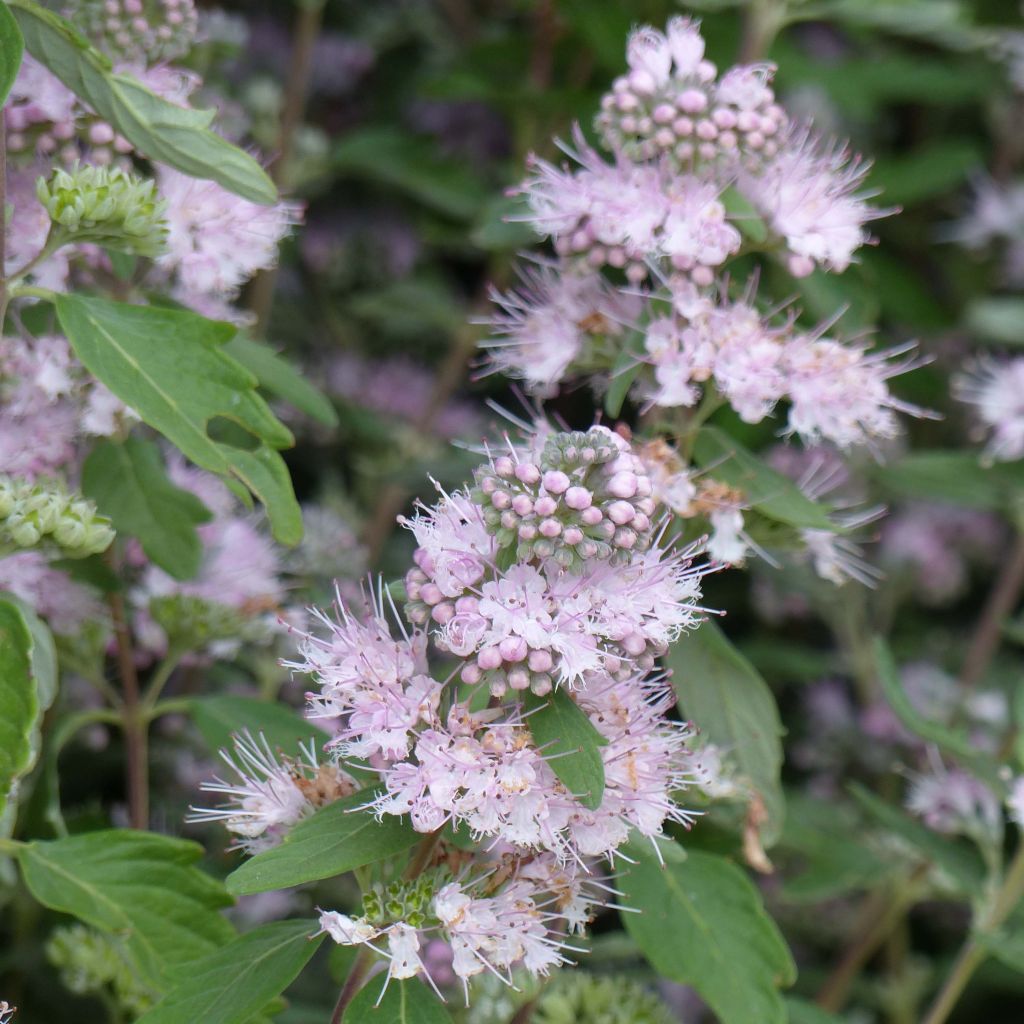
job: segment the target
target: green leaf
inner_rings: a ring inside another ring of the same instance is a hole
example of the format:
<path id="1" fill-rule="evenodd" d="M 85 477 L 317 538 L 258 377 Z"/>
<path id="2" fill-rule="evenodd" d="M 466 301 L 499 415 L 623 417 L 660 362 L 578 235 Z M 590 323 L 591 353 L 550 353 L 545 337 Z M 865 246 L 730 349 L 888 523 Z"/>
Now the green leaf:
<path id="1" fill-rule="evenodd" d="M 933 865 L 946 876 L 949 884 L 958 892 L 974 898 L 981 890 L 985 880 L 985 869 L 976 848 L 962 841 L 935 832 L 911 817 L 900 808 L 892 806 L 858 784 L 850 784 L 849 791 L 856 803 L 887 832 L 901 840 L 914 856 Z"/>
<path id="2" fill-rule="evenodd" d="M 604 791 L 605 775 L 600 749 L 608 742 L 597 730 L 586 714 L 562 687 L 542 698 L 528 691 L 524 702 L 529 714 L 527 721 L 535 743 L 551 761 L 547 762 L 563 784 L 586 807 L 594 811 L 600 806 Z"/>
<path id="3" fill-rule="evenodd" d="M 905 155 L 878 160 L 873 166 L 868 179 L 871 187 L 880 189 L 886 203 L 912 204 L 921 202 L 950 192 L 984 161 L 983 151 L 976 141 L 964 138 L 942 138 Z"/>
<path id="4" fill-rule="evenodd" d="M 324 936 L 311 937 L 316 930 L 315 921 L 288 920 L 266 924 L 235 939 L 209 955 L 174 969 L 171 976 L 176 985 L 162 1001 L 139 1019 L 139 1024 L 180 1024 L 186 1020 L 207 1024 L 246 1024 L 289 986 L 317 950 Z"/>
<path id="5" fill-rule="evenodd" d="M 18 782 L 31 770 L 37 760 L 40 744 L 40 726 L 43 714 L 56 697 L 56 658 L 52 639 L 47 628 L 30 610 L 15 599 L 0 593 L 0 835 L 5 830 L 2 825 L 13 825 L 13 807 Z"/>
<path id="6" fill-rule="evenodd" d="M 178 580 L 192 578 L 199 568 L 203 548 L 195 527 L 212 519 L 211 513 L 194 494 L 176 486 L 168 479 L 157 445 L 137 437 L 129 437 L 121 444 L 107 440 L 99 441 L 85 461 L 82 478 L 82 490 L 113 523 L 118 532 L 136 538 L 151 561 Z"/>
<path id="7" fill-rule="evenodd" d="M 633 331 L 617 356 L 610 372 L 610 382 L 605 397 L 604 408 L 607 415 L 615 418 L 619 415 L 630 388 L 644 366 L 642 351 L 643 345 L 642 335 L 638 331 Z"/>
<path id="8" fill-rule="evenodd" d="M 741 233 L 752 242 L 759 245 L 767 241 L 768 237 L 768 231 L 766 225 L 754 206 L 742 194 L 736 187 L 732 186 L 724 191 L 720 198 L 730 218 Z"/>
<path id="9" fill-rule="evenodd" d="M 974 937 L 976 941 L 987 949 L 990 954 L 1008 967 L 1020 973 L 1024 973 L 1024 932 L 1004 927 L 995 932 L 977 931 Z"/>
<path id="10" fill-rule="evenodd" d="M 161 432 L 198 466 L 242 483 L 266 505 L 275 538 L 285 544 L 296 544 L 302 536 L 301 514 L 283 461 L 275 449 L 290 446 L 294 439 L 256 392 L 257 379 L 222 350 L 236 330 L 232 325 L 211 321 L 186 311 L 123 304 L 79 295 L 56 295 L 54 300 L 61 326 L 84 365 L 153 428 Z M 207 427 L 214 418 L 225 418 L 261 441 L 252 452 L 211 439 Z"/>
<path id="11" fill-rule="evenodd" d="M 407 131 L 383 127 L 371 127 L 348 133 L 332 152 L 335 170 L 377 183 L 384 183 L 409 194 L 427 206 L 451 218 L 468 221 L 476 217 L 489 197 L 488 190 L 477 177 L 468 170 L 469 164 L 440 157 L 432 143 Z"/>
<path id="12" fill-rule="evenodd" d="M 625 903 L 641 912 L 622 915 L 627 930 L 660 976 L 694 988 L 724 1024 L 786 1024 L 786 1011 L 778 986 L 792 984 L 796 968 L 779 930 L 764 909 L 760 895 L 743 871 L 725 858 L 697 850 L 688 850 L 685 859 L 670 858 L 663 868 L 648 845 L 633 842 L 628 853 L 638 861 L 619 878 Z"/>
<path id="13" fill-rule="evenodd" d="M 336 426 L 338 422 L 337 413 L 329 399 L 305 380 L 303 376 L 285 359 L 266 344 L 239 333 L 224 346 L 224 351 L 257 377 L 261 388 L 283 400 L 325 426 Z"/>
<path id="14" fill-rule="evenodd" d="M 705 622 L 696 631 L 684 635 L 669 651 L 666 663 L 672 671 L 672 680 L 683 714 L 695 724 L 709 741 L 722 747 L 738 768 L 750 787 L 760 798 L 767 813 L 762 839 L 767 846 L 779 838 L 784 814 L 784 800 L 780 780 L 783 729 L 774 697 L 768 685 L 754 667 L 729 641 L 714 622 Z"/>
<path id="15" fill-rule="evenodd" d="M 369 982 L 357 995 L 343 1015 L 343 1024 L 451 1024 L 452 1019 L 435 995 L 417 980 L 391 981 L 379 1005 L 376 1005 L 384 982 L 378 978 Z"/>
<path id="16" fill-rule="evenodd" d="M 822 1009 L 813 1003 L 806 1000 L 792 997 L 788 997 L 784 1000 L 789 1024 L 844 1024 L 843 1018 L 838 1017 Z"/>
<path id="17" fill-rule="evenodd" d="M 968 329 L 989 341 L 1016 346 L 1024 346 L 1024 298 L 1005 297 L 1001 296 L 975 299 L 967 307 L 966 320 Z"/>
<path id="18" fill-rule="evenodd" d="M 693 453 L 695 461 L 717 479 L 743 492 L 746 501 L 765 516 L 799 528 L 835 530 L 835 526 L 829 519 L 824 508 L 805 496 L 790 479 L 770 467 L 718 428 L 705 426 L 698 432 Z"/>
<path id="19" fill-rule="evenodd" d="M 190 110 L 160 98 L 130 76 L 113 73 L 109 59 L 92 47 L 67 21 L 31 0 L 9 0 L 9 5 L 19 25 L 29 52 L 108 122 L 145 157 L 165 163 L 193 177 L 213 180 L 229 190 L 256 203 L 269 204 L 277 201 L 276 187 L 259 165 L 250 155 L 208 129 L 215 112 Z"/>
<path id="20" fill-rule="evenodd" d="M 20 68 L 24 46 L 23 38 L 16 21 L 6 5 L 0 5 L 0 108 L 4 104 Z"/>
<path id="21" fill-rule="evenodd" d="M 328 805 L 297 824 L 286 836 L 279 846 L 256 855 L 241 865 L 226 880 L 228 891 L 236 895 L 256 893 L 285 888 L 342 874 L 355 868 L 374 863 L 412 847 L 422 838 L 405 819 L 386 814 L 379 822 L 370 810 L 360 809 L 372 799 L 373 791 L 363 790 Z"/>
<path id="22" fill-rule="evenodd" d="M 1004 463 L 988 466 L 982 464 L 977 451 L 919 451 L 908 455 L 891 464 L 877 467 L 874 471 L 875 478 L 893 494 L 919 499 L 942 501 L 974 508 L 993 509 L 1010 506 L 1015 493 L 1024 488 L 1024 473 L 1018 463 Z"/>
<path id="23" fill-rule="evenodd" d="M 874 658 L 883 692 L 890 706 L 902 724 L 908 731 L 930 743 L 957 760 L 979 777 L 999 787 L 999 765 L 989 756 L 981 752 L 971 740 L 966 730 L 954 730 L 940 723 L 927 719 L 916 710 L 904 691 L 896 663 L 891 652 L 883 639 L 876 637 L 873 646 Z"/>
<path id="24" fill-rule="evenodd" d="M 279 748 L 288 755 L 296 753 L 301 743 L 324 738 L 324 734 L 298 713 L 280 703 L 272 703 L 248 697 L 226 695 L 194 698 L 189 703 L 190 713 L 195 724 L 211 752 L 230 748 L 232 735 L 246 731 L 264 737 L 272 748 Z"/>
<path id="25" fill-rule="evenodd" d="M 162 990 L 166 987 L 165 969 L 205 955 L 231 939 L 232 928 L 218 911 L 231 903 L 221 884 L 194 867 L 204 851 L 197 844 L 147 832 L 127 830 L 105 830 L 27 845 L 18 854 L 25 884 L 36 899 L 45 906 L 73 916 L 99 930 L 124 939 L 145 979 Z"/>
<path id="26" fill-rule="evenodd" d="M 529 247 L 536 242 L 536 234 L 531 226 L 525 221 L 530 209 L 524 198 L 518 195 L 496 197 L 485 204 L 470 235 L 471 240 L 475 246 L 486 251 L 510 252 Z"/>

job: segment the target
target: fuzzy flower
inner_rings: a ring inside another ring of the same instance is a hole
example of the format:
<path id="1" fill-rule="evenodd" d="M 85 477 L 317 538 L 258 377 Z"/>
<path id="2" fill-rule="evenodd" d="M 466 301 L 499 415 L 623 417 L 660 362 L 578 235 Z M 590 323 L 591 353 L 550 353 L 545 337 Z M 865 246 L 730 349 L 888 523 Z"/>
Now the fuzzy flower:
<path id="1" fill-rule="evenodd" d="M 986 457 L 992 461 L 1014 461 L 1024 456 L 1024 357 L 998 361 L 992 359 L 980 360 L 954 380 L 954 395 L 960 400 L 975 406 L 981 425 L 991 433 L 985 449 Z"/>
<path id="2" fill-rule="evenodd" d="M 10 1024 L 13 1020 L 13 1014 L 17 1011 L 17 1007 L 11 1006 L 8 1002 L 0 1000 L 0 1024 Z"/>
<path id="3" fill-rule="evenodd" d="M 755 171 L 741 174 L 738 184 L 744 194 L 763 216 L 774 233 L 784 238 L 791 253 L 790 268 L 795 276 L 806 276 L 817 266 L 840 272 L 848 267 L 857 249 L 870 240 L 864 224 L 892 212 L 869 207 L 861 190 L 870 164 L 851 157 L 846 148 L 835 143 L 824 145 L 806 126 L 792 130 L 780 143 L 776 157 Z"/>
<path id="4" fill-rule="evenodd" d="M 965 834 L 990 836 L 997 833 L 1002 823 L 998 799 L 984 783 L 960 769 L 948 769 L 937 763 L 930 774 L 916 776 L 906 799 L 908 810 L 920 817 L 933 830 L 948 835 Z"/>
<path id="5" fill-rule="evenodd" d="M 615 345 L 626 331 L 623 325 L 635 315 L 639 303 L 612 289 L 600 275 L 590 272 L 576 273 L 571 266 L 562 271 L 557 265 L 540 264 L 520 270 L 521 287 L 506 293 L 492 292 L 491 297 L 500 310 L 489 322 L 494 330 L 494 337 L 483 343 L 492 370 L 522 379 L 533 393 L 544 395 L 553 393 L 556 385 L 565 378 L 571 365 L 585 353 L 588 345 Z"/>
<path id="6" fill-rule="evenodd" d="M 279 243 L 299 220 L 300 210 L 295 204 L 258 205 L 233 194 L 212 181 L 196 179 L 160 164 L 156 171 L 160 194 L 167 203 L 167 254 L 158 261 L 160 266 L 175 273 L 186 296 L 232 299 L 243 284 L 258 271 L 272 267 L 276 263 Z"/>
<path id="7" fill-rule="evenodd" d="M 1010 784 L 1010 790 L 1006 803 L 1010 818 L 1020 829 L 1024 830 L 1024 776 L 1019 776 Z"/>
<path id="8" fill-rule="evenodd" d="M 257 737 L 246 732 L 234 737 L 234 754 L 221 750 L 220 755 L 234 777 L 230 782 L 219 778 L 200 784 L 201 791 L 223 795 L 228 801 L 215 808 L 192 808 L 186 820 L 190 822 L 222 821 L 227 829 L 236 836 L 235 846 L 253 854 L 277 845 L 292 826 L 322 806 L 355 792 L 358 787 L 351 776 L 332 765 L 318 763 L 313 744 L 303 747 L 299 758 L 277 757 L 262 734 Z"/>

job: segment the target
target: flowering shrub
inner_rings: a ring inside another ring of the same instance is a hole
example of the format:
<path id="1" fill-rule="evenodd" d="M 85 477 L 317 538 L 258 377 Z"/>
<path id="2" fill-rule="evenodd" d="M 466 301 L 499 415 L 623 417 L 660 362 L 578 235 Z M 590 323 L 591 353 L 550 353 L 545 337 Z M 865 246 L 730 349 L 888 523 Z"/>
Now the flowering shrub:
<path id="1" fill-rule="evenodd" d="M 683 13 L 653 4 L 650 25 L 631 25 L 614 4 L 374 5 L 356 12 L 303 0 L 289 36 L 276 5 L 235 15 L 186 0 L 6 0 L 0 9 L 0 989 L 0 1024 L 77 1019 L 147 1024 L 369 1023 L 797 1024 L 1018 1019 L 1024 885 L 1024 755 L 1019 741 L 1024 407 L 1018 391 L 1022 212 L 1013 114 L 1021 106 L 1021 18 L 951 4 L 708 0 Z"/>

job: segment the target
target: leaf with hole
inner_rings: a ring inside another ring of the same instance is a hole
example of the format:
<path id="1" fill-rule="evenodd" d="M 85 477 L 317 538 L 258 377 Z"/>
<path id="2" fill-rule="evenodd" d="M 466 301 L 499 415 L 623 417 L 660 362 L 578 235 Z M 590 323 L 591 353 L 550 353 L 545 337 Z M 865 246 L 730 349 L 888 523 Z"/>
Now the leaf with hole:
<path id="1" fill-rule="evenodd" d="M 257 379 L 222 350 L 236 330 L 232 325 L 209 320 L 186 311 L 123 304 L 79 295 L 55 295 L 54 300 L 61 325 L 83 365 L 152 427 L 163 434 L 197 465 L 242 484 L 266 505 L 275 538 L 286 544 L 296 544 L 302 537 L 301 514 L 279 449 L 293 444 L 293 437 L 256 392 Z M 222 418 L 254 438 L 258 446 L 248 451 L 211 438 L 208 427 Z"/>

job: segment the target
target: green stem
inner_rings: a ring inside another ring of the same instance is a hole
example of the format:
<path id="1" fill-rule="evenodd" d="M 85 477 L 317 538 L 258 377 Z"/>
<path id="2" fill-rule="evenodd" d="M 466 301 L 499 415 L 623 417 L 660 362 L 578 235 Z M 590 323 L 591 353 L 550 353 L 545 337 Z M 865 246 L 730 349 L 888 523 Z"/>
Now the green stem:
<path id="1" fill-rule="evenodd" d="M 27 848 L 32 844 L 13 839 L 0 837 L 0 854 L 13 856 L 17 856 L 22 850 Z"/>
<path id="2" fill-rule="evenodd" d="M 6 259 L 6 122 L 4 109 L 0 106 L 0 333 L 2 335 L 7 306 L 9 301 L 5 267 Z"/>
<path id="3" fill-rule="evenodd" d="M 360 951 L 355 959 L 340 993 L 330 1020 L 330 1024 L 340 1024 L 347 1008 L 361 988 L 374 962 L 373 952 L 365 945 Z"/>
<path id="4" fill-rule="evenodd" d="M 189 713 L 192 707 L 190 699 L 185 698 L 178 698 L 155 703 L 146 709 L 145 714 L 147 722 L 151 722 L 158 718 L 168 714 L 180 713 L 185 714 Z"/>
<path id="5" fill-rule="evenodd" d="M 186 652 L 172 647 L 153 673 L 141 701 L 141 711 L 148 716 L 157 704 L 160 695 L 172 675 L 180 663 Z"/>
<path id="6" fill-rule="evenodd" d="M 785 24 L 787 16 L 787 5 L 784 0 L 750 0 L 746 10 L 738 63 L 743 64 L 755 63 L 764 59 L 778 33 Z"/>
<path id="7" fill-rule="evenodd" d="M 51 290 L 27 285 L 19 284 L 21 285 L 12 286 L 8 298 L 35 297 L 47 302 L 53 303 L 56 298 L 56 293 Z"/>
<path id="8" fill-rule="evenodd" d="M 952 970 L 921 1024 L 945 1024 L 979 965 L 987 958 L 988 950 L 984 943 L 979 940 L 978 933 L 992 932 L 999 928 L 1016 907 L 1024 893 L 1024 840 L 1022 840 L 1000 888 L 996 894 L 989 911 L 983 915 L 974 930 L 974 934 L 966 940 L 957 957 Z"/>

